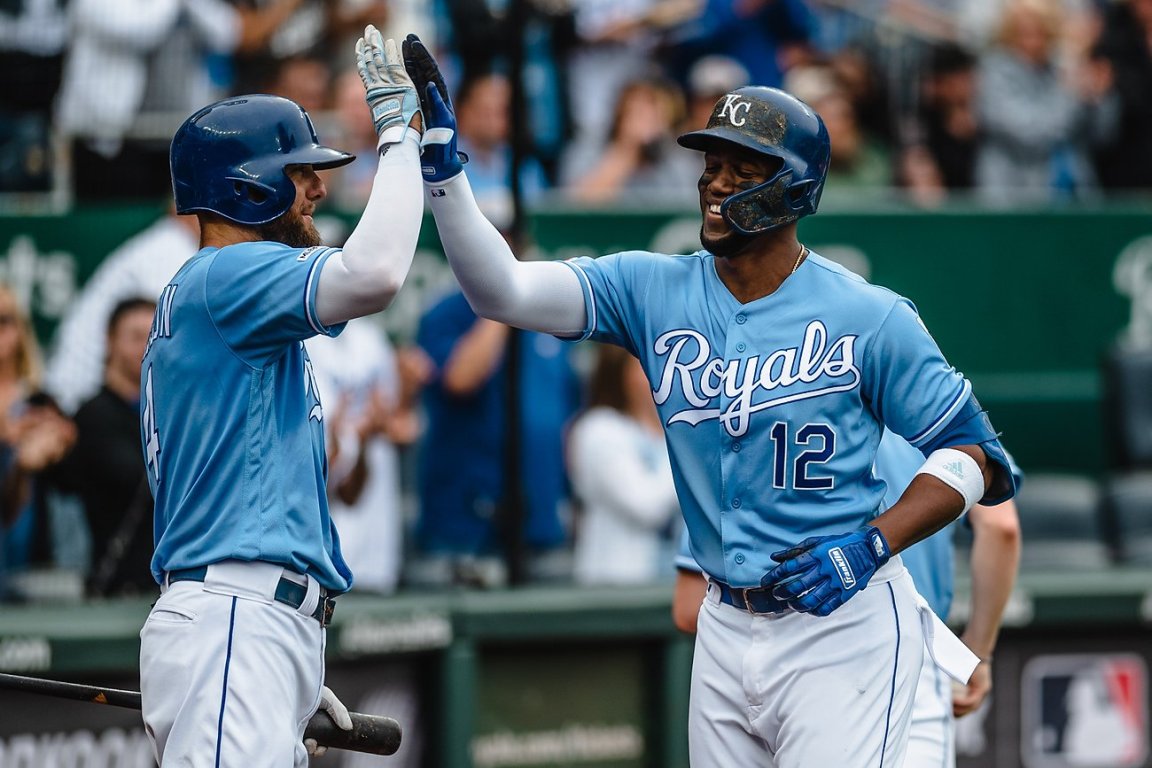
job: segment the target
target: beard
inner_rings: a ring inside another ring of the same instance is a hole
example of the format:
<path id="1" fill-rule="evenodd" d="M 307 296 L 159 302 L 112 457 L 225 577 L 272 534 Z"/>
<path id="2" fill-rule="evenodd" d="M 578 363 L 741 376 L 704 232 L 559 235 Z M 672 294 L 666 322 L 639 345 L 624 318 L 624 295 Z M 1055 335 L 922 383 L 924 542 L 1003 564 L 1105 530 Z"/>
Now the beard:
<path id="1" fill-rule="evenodd" d="M 322 245 L 322 240 L 318 231 L 313 224 L 308 223 L 294 208 L 289 208 L 284 214 L 259 228 L 261 239 L 274 242 L 279 242 L 293 248 L 304 248 Z"/>
<path id="2" fill-rule="evenodd" d="M 713 236 L 707 236 L 702 224 L 700 231 L 700 241 L 703 248 L 717 257 L 728 258 L 737 256 L 751 243 L 755 236 L 742 234 L 734 229 L 723 235 L 717 237 Z"/>

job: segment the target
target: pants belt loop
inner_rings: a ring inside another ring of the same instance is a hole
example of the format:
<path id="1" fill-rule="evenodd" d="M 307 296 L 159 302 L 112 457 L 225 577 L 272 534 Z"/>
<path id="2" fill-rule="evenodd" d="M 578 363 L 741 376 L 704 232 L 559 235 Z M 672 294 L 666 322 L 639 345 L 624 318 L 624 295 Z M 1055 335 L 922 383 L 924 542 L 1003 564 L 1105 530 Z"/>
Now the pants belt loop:
<path id="1" fill-rule="evenodd" d="M 316 610 L 320 599 L 320 588 L 318 582 L 310 576 L 306 576 L 307 581 L 306 592 L 304 599 L 298 609 L 298 613 L 307 617 L 311 617 Z"/>

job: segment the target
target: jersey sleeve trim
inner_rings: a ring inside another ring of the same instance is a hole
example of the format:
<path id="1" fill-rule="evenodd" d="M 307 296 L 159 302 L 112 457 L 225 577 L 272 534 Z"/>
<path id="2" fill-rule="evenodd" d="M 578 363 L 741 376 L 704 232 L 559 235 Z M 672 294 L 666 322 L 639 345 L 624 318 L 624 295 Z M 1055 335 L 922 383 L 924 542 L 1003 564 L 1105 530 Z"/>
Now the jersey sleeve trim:
<path id="1" fill-rule="evenodd" d="M 968 399 L 971 394 L 971 382 L 964 380 L 963 385 L 958 393 L 942 414 L 931 424 L 915 436 L 907 438 L 908 442 L 917 447 L 931 438 L 951 421 L 957 411 Z"/>
<path id="2" fill-rule="evenodd" d="M 584 269 L 579 265 L 571 261 L 563 261 L 563 263 L 575 272 L 579 280 L 584 296 L 584 300 L 587 319 L 587 326 L 579 336 L 559 337 L 566 341 L 573 342 L 584 341 L 591 337 L 597 327 L 597 311 L 595 298 L 590 279 Z"/>
<path id="3" fill-rule="evenodd" d="M 337 253 L 338 249 L 330 247 L 314 259 L 305 286 L 305 313 L 308 323 L 317 334 L 332 336 L 338 335 L 344 324 L 336 324 L 332 326 L 326 326 L 320 322 L 316 312 L 316 294 L 319 283 L 319 278 L 322 266 L 333 254 Z"/>

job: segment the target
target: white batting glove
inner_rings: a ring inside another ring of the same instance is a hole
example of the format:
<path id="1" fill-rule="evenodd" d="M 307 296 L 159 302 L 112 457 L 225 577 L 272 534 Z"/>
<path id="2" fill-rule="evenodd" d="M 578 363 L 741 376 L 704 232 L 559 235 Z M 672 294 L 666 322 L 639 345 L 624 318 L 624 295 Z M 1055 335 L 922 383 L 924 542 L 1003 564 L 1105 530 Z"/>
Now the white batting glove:
<path id="1" fill-rule="evenodd" d="M 351 730 L 353 726 L 348 710 L 329 687 L 323 685 L 318 710 L 326 711 L 338 727 L 343 730 Z M 329 748 L 325 745 L 321 745 L 315 739 L 307 738 L 303 741 L 309 756 L 319 757 L 324 755 Z"/>
<path id="2" fill-rule="evenodd" d="M 415 115 L 420 112 L 420 104 L 413 81 L 406 71 L 394 39 L 383 40 L 378 30 L 369 24 L 356 44 L 357 69 L 366 90 L 366 100 L 371 110 L 375 127 L 383 145 L 397 142 L 403 139 Z M 417 127 L 418 134 L 423 128 Z"/>

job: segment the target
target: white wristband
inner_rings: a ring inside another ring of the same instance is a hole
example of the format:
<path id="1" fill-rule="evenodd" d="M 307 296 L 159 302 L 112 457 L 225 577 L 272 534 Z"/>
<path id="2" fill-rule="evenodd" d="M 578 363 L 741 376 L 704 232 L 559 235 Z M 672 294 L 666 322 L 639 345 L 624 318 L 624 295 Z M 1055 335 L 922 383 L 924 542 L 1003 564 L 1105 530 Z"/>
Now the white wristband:
<path id="1" fill-rule="evenodd" d="M 933 451 L 916 474 L 927 474 L 937 478 L 958 492 L 963 499 L 965 504 L 962 514 L 966 512 L 985 495 L 985 484 L 983 474 L 977 462 L 965 452 L 949 448 Z"/>

